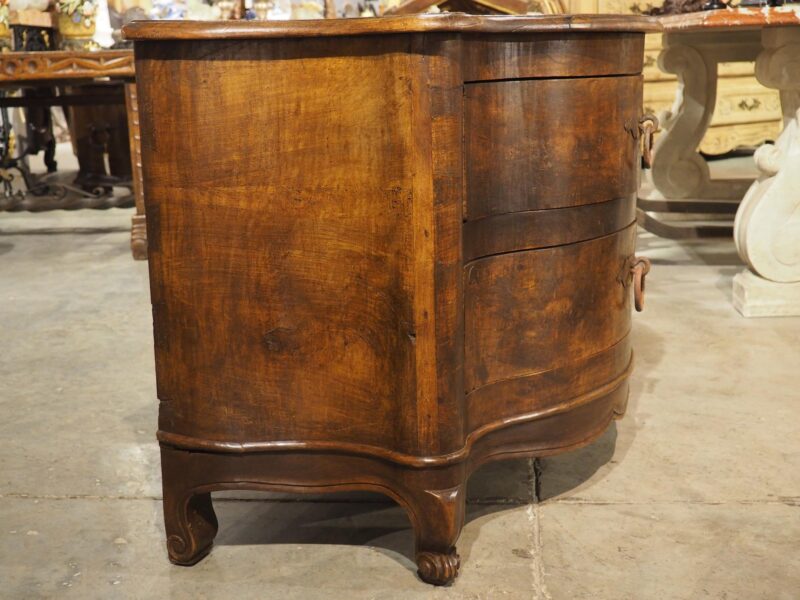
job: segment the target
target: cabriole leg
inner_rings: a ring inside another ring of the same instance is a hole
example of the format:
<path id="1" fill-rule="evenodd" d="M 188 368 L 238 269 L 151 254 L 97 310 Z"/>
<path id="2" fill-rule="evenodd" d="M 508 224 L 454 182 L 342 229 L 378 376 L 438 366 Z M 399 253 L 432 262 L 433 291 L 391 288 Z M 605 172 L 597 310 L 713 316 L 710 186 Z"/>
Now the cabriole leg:
<path id="1" fill-rule="evenodd" d="M 455 545 L 463 525 L 465 512 L 465 485 L 460 485 L 453 488 L 441 490 L 425 490 L 415 494 L 409 501 L 409 507 L 413 514 L 416 546 L 415 557 L 420 578 L 425 582 L 436 585 L 448 585 L 457 577 L 460 561 Z"/>
<path id="2" fill-rule="evenodd" d="M 186 453 L 162 447 L 163 506 L 167 549 L 170 561 L 180 565 L 193 565 L 203 558 L 209 552 L 218 529 L 218 522 L 212 504 L 210 492 L 195 493 L 196 486 L 180 468 L 180 455 Z"/>

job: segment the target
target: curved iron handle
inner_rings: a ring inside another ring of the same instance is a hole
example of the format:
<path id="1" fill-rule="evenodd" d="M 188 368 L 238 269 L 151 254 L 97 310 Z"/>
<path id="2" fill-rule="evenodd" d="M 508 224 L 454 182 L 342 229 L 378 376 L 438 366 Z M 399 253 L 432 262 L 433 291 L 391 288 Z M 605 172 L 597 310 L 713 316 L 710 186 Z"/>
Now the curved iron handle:
<path id="1" fill-rule="evenodd" d="M 651 263 L 649 259 L 642 257 L 634 257 L 630 267 L 630 272 L 633 278 L 634 290 L 634 304 L 637 312 L 641 312 L 644 307 L 645 279 L 651 268 Z"/>
<path id="2" fill-rule="evenodd" d="M 642 156 L 647 167 L 652 167 L 653 134 L 659 130 L 659 121 L 655 115 L 649 113 L 644 115 L 639 119 L 638 128 L 643 141 L 642 150 Z"/>

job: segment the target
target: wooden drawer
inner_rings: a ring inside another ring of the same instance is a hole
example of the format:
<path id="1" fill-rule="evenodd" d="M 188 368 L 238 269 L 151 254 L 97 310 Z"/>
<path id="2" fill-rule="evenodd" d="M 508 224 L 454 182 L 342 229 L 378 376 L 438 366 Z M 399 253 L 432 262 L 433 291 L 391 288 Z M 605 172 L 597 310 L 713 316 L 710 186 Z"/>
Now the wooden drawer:
<path id="1" fill-rule="evenodd" d="M 743 147 L 756 147 L 766 141 L 776 139 L 782 128 L 782 118 L 779 94 L 775 91 L 762 86 L 750 75 L 745 77 L 729 77 L 719 79 L 718 93 L 711 125 L 699 145 L 699 150 L 710 155 L 719 155 Z M 677 91 L 677 81 L 646 82 L 644 89 L 644 110 L 655 114 L 672 109 Z M 727 63 L 733 65 L 752 67 L 752 63 Z"/>
<path id="2" fill-rule="evenodd" d="M 759 84 L 753 77 L 719 79 L 717 98 L 712 122 L 714 126 L 756 122 L 777 121 L 781 119 L 780 99 L 778 93 Z M 646 83 L 644 90 L 644 100 L 645 110 L 659 111 L 671 109 L 677 93 L 677 82 L 664 82 Z"/>
<path id="3" fill-rule="evenodd" d="M 507 213 L 466 222 L 463 228 L 463 257 L 466 262 L 493 255 L 563 245 L 604 236 L 624 228 L 635 220 L 635 198 L 618 198 L 610 201 L 567 208 Z"/>
<path id="4" fill-rule="evenodd" d="M 699 146 L 701 152 L 712 155 L 724 154 L 736 148 L 749 147 L 756 147 L 768 140 L 775 140 L 780 133 L 782 126 L 780 121 L 771 121 L 769 122 L 745 123 L 734 125 L 713 126 L 709 128 Z"/>
<path id="5" fill-rule="evenodd" d="M 656 37 L 659 41 L 646 43 L 644 52 L 643 75 L 645 82 L 658 81 L 677 81 L 676 75 L 662 71 L 658 65 L 658 58 L 662 50 L 660 35 L 655 36 L 647 36 L 647 38 Z M 754 73 L 754 63 L 750 62 L 727 62 L 718 64 L 718 74 L 720 78 L 745 76 L 752 77 Z"/>
<path id="6" fill-rule="evenodd" d="M 718 64 L 718 75 L 720 78 L 741 76 L 753 77 L 755 72 L 755 62 L 724 62 Z"/>
<path id="7" fill-rule="evenodd" d="M 717 125 L 748 123 L 763 121 L 780 120 L 782 115 L 778 91 L 763 87 L 753 76 L 745 77 L 727 78 L 719 80 L 713 123 Z"/>
<path id="8" fill-rule="evenodd" d="M 512 212 L 558 208 L 602 202 L 635 194 L 637 187 L 638 146 L 630 131 L 635 130 L 641 111 L 640 104 L 642 80 L 640 76 L 574 79 L 549 79 L 480 83 L 466 86 L 465 109 L 467 206 L 466 219 L 471 220 Z"/>
<path id="9" fill-rule="evenodd" d="M 657 115 L 663 111 L 671 111 L 675 101 L 678 87 L 677 80 L 652 81 L 646 82 L 643 89 L 643 106 L 644 112 L 649 112 Z"/>
<path id="10" fill-rule="evenodd" d="M 597 8 L 596 12 L 604 14 L 642 14 L 646 11 L 653 8 L 657 3 L 645 0 L 596 0 L 596 4 Z"/>
<path id="11" fill-rule="evenodd" d="M 543 374 L 587 359 L 617 345 L 627 336 L 630 326 L 630 295 L 625 282 L 626 262 L 633 253 L 636 227 L 632 224 L 621 231 L 583 242 L 543 249 L 503 254 L 474 261 L 465 267 L 465 389 L 468 394 L 488 385 L 514 379 L 539 377 Z M 569 398 L 572 394 L 565 388 L 560 396 Z M 605 381 L 595 376 L 593 380 L 598 384 Z"/>
<path id="12" fill-rule="evenodd" d="M 658 81 L 677 81 L 676 75 L 662 71 L 658 65 L 658 58 L 662 50 L 661 43 L 659 34 L 657 43 L 653 45 L 647 44 L 644 51 L 643 76 L 645 82 Z"/>
<path id="13" fill-rule="evenodd" d="M 568 59 L 564 61 L 563 48 L 563 37 L 558 34 L 532 36 L 525 40 L 518 35 L 467 36 L 469 43 L 464 46 L 463 77 L 465 81 L 486 81 L 509 80 L 524 78 L 576 77 L 640 74 L 642 67 L 643 37 L 638 34 L 608 34 L 601 32 L 573 33 L 571 40 Z"/>

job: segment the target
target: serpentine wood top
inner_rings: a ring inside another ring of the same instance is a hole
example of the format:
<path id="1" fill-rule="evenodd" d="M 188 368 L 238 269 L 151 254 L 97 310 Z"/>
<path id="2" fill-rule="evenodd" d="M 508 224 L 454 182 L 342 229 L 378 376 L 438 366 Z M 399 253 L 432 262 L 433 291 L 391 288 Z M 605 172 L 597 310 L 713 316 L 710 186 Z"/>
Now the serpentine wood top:
<path id="1" fill-rule="evenodd" d="M 760 8 L 741 8 L 706 11 L 663 17 L 661 21 L 665 33 L 671 33 L 709 29 L 754 29 L 766 27 L 787 26 L 795 26 L 800 25 L 800 8 L 791 6 L 784 6 L 775 8 L 766 7 Z"/>
<path id="2" fill-rule="evenodd" d="M 123 27 L 124 38 L 134 40 L 171 40 L 274 38 L 367 35 L 437 32 L 519 34 L 562 31 L 633 32 L 657 32 L 662 29 L 657 19 L 651 17 L 616 15 L 510 16 L 506 15 L 478 16 L 459 13 L 448 13 L 370 18 L 282 21 L 135 21 Z"/>
<path id="3" fill-rule="evenodd" d="M 32 81 L 79 80 L 112 77 L 134 79 L 134 67 L 133 52 L 129 50 L 103 50 L 101 51 L 37 51 L 0 53 L 0 85 L 8 85 Z"/>

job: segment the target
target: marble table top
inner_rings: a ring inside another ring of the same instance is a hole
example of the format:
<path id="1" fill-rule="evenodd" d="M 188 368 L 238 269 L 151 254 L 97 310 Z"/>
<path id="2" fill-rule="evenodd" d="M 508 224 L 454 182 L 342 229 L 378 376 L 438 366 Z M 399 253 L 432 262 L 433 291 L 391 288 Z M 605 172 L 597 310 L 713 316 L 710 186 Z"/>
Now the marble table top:
<path id="1" fill-rule="evenodd" d="M 800 5 L 772 8 L 768 7 L 732 8 L 667 16 L 660 19 L 665 33 L 711 29 L 756 29 L 768 27 L 800 25 Z"/>

